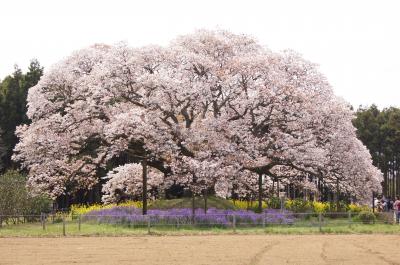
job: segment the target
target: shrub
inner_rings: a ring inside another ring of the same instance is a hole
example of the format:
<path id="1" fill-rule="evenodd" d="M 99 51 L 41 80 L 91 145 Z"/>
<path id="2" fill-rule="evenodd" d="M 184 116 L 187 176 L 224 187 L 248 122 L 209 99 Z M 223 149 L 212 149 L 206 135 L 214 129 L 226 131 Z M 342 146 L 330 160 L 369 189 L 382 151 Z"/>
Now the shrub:
<path id="1" fill-rule="evenodd" d="M 52 222 L 55 223 L 59 223 L 63 222 L 63 218 L 67 217 L 68 216 L 64 213 L 66 212 L 57 212 L 53 214 L 52 213 L 51 219 L 52 217 Z"/>
<path id="2" fill-rule="evenodd" d="M 281 199 L 278 197 L 271 197 L 271 198 L 267 200 L 267 207 L 269 208 L 276 209 L 280 209 L 281 207 Z"/>
<path id="3" fill-rule="evenodd" d="M 347 210 L 355 213 L 358 213 L 362 211 L 369 211 L 371 210 L 368 206 L 355 204 L 350 204 L 347 206 Z"/>
<path id="4" fill-rule="evenodd" d="M 52 201 L 47 196 L 41 195 L 37 195 L 39 196 L 33 196 L 32 198 L 30 195 L 28 199 L 29 201 L 25 210 L 25 214 L 32 215 L 39 215 L 42 213 L 48 213 L 51 211 L 52 205 Z"/>
<path id="5" fill-rule="evenodd" d="M 25 216 L 29 216 L 28 221 L 33 220 L 43 212 L 49 213 L 51 209 L 51 201 L 48 197 L 39 195 L 40 196 L 31 196 L 26 188 L 26 177 L 18 172 L 19 171 L 11 170 L 0 176 L 0 214 L 7 216 L 19 216 L 23 215 Z"/>
<path id="6" fill-rule="evenodd" d="M 0 213 L 3 215 L 16 215 L 23 214 L 27 207 L 28 203 L 27 196 L 27 192 L 25 186 L 26 181 L 25 176 L 21 175 L 17 171 L 11 170 L 0 176 Z"/>
<path id="7" fill-rule="evenodd" d="M 325 202 L 321 202 L 315 201 L 316 202 L 312 202 L 313 211 L 316 213 L 325 213 L 328 209 L 329 211 L 330 206 L 329 203 Z"/>
<path id="8" fill-rule="evenodd" d="M 374 214 L 375 213 L 373 213 L 369 211 L 362 211 L 358 213 L 358 218 L 362 223 L 367 224 L 371 224 L 375 222 L 376 218 Z"/>
<path id="9" fill-rule="evenodd" d="M 285 208 L 291 211 L 301 213 L 313 212 L 313 207 L 312 202 L 301 199 L 296 199 L 292 200 L 286 200 L 285 203 Z"/>
<path id="10" fill-rule="evenodd" d="M 258 209 L 258 202 L 256 201 L 238 200 L 234 200 L 230 199 L 229 201 L 238 209 L 243 210 L 253 210 L 253 211 Z M 263 209 L 267 208 L 267 203 L 264 201 L 262 201 L 262 207 Z"/>

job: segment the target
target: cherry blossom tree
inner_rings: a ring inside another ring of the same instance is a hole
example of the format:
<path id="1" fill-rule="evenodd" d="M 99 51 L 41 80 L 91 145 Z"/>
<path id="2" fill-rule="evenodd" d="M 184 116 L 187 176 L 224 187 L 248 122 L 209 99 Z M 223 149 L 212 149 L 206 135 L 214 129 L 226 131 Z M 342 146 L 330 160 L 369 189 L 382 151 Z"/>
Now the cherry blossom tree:
<path id="1" fill-rule="evenodd" d="M 373 191 L 381 191 L 380 184 L 382 176 L 381 172 L 372 165 L 372 157 L 367 149 L 356 136 L 356 130 L 352 125 L 351 120 L 353 113 L 348 110 L 347 112 L 342 111 L 342 115 L 335 117 L 341 126 L 336 128 L 336 131 L 332 133 L 325 143 L 325 148 L 327 151 L 327 161 L 324 170 L 324 176 L 325 183 L 329 185 L 335 192 L 336 204 L 336 208 L 339 209 L 339 196 L 341 191 L 352 195 L 363 201 L 368 202 L 371 196 Z"/>
<path id="2" fill-rule="evenodd" d="M 103 129 L 108 118 L 96 99 L 96 92 L 87 85 L 91 80 L 90 74 L 95 66 L 102 61 L 109 47 L 99 45 L 75 53 L 64 61 L 55 65 L 43 76 L 38 84 L 29 90 L 28 99 L 28 116 L 32 121 L 31 126 L 24 125 L 19 127 L 16 133 L 20 140 L 19 144 L 15 147 L 14 159 L 21 162 L 21 165 L 29 170 L 29 185 L 38 192 L 45 192 L 54 198 L 65 193 L 68 189 L 72 192 L 81 187 L 91 188 L 97 181 L 96 170 L 99 166 L 105 166 L 106 152 Z"/>
<path id="3" fill-rule="evenodd" d="M 275 53 L 260 45 L 252 38 L 223 31 L 200 30 L 192 34 L 179 37 L 167 47 L 150 46 L 133 49 L 123 43 L 113 46 L 97 45 L 78 51 L 52 68 L 28 94 L 28 115 L 33 124 L 17 128 L 17 135 L 21 140 L 15 149 L 14 159 L 29 171 L 29 184 L 39 192 L 45 192 L 54 197 L 83 188 L 88 189 L 99 181 L 98 173 L 100 169 L 110 170 L 105 188 L 107 200 L 114 197 L 116 188 L 135 194 L 140 187 L 147 188 L 145 184 L 139 185 L 138 168 L 133 162 L 143 162 L 163 172 L 165 183 L 177 183 L 185 186 L 195 195 L 202 194 L 206 197 L 206 191 L 213 188 L 218 195 L 227 196 L 238 186 L 253 188 L 258 185 L 259 210 L 267 184 L 263 179 L 275 178 L 290 182 L 295 176 L 312 175 L 329 180 L 335 177 L 348 187 L 363 189 L 359 184 L 368 181 L 368 189 L 375 188 L 381 177 L 372 165 L 368 152 L 356 139 L 351 122 L 352 114 L 348 107 L 335 97 L 325 77 L 318 72 L 317 66 L 305 60 L 293 52 Z M 113 164 L 114 159 L 123 156 L 130 157 L 126 165 Z M 343 153 L 357 155 L 357 165 L 351 165 L 351 158 Z M 241 194 L 248 192 L 240 189 Z"/>

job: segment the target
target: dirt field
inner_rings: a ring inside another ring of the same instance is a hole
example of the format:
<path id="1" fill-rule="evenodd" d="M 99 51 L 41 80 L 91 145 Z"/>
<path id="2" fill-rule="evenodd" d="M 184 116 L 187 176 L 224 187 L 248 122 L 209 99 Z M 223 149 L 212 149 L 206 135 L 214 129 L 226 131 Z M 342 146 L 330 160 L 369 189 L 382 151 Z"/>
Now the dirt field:
<path id="1" fill-rule="evenodd" d="M 132 264 L 139 265 L 143 264 L 172 265 L 203 265 L 220 264 L 226 265 L 289 264 L 390 264 L 400 264 L 400 237 L 388 235 L 301 235 L 297 236 L 283 235 L 222 235 L 218 236 L 170 236 L 158 237 L 154 236 L 132 237 L 88 237 L 66 238 L 0 238 L 0 264 Z"/>

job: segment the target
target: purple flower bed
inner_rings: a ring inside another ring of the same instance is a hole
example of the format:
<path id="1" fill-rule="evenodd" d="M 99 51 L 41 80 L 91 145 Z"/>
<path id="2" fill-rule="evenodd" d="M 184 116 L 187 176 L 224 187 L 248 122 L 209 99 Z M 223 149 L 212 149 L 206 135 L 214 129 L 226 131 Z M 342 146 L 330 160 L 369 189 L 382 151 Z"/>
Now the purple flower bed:
<path id="1" fill-rule="evenodd" d="M 193 217 L 191 208 L 177 208 L 165 210 L 150 209 L 147 216 L 143 216 L 140 209 L 132 207 L 113 207 L 115 208 L 92 211 L 83 216 L 83 221 L 94 221 L 98 223 L 115 224 L 133 226 L 146 226 L 149 218 L 152 225 L 173 225 L 175 226 L 191 224 L 210 226 L 225 227 L 232 226 L 234 217 L 237 225 L 251 225 L 272 224 L 292 224 L 295 218 L 291 212 L 272 209 L 268 209 L 261 213 L 256 213 L 251 211 L 241 210 L 225 210 L 213 208 L 209 208 L 206 215 L 203 209 L 196 209 Z"/>

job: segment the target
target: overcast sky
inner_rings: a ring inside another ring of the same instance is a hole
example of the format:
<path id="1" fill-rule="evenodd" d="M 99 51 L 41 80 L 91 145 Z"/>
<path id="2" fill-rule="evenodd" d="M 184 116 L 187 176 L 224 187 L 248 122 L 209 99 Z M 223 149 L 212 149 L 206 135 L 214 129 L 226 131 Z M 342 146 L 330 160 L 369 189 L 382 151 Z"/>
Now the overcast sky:
<path id="1" fill-rule="evenodd" d="M 133 1 L 111 0 L 107 1 L 93 0 L 38 0 L 34 1 L 0 0 L 0 79 L 12 72 L 14 64 L 18 64 L 24 71 L 31 58 L 37 58 L 46 68 L 76 50 L 98 42 L 111 44 L 121 41 L 126 41 L 132 46 L 140 46 L 153 43 L 165 45 L 178 35 L 189 33 L 201 28 L 212 29 L 225 29 L 238 33 L 248 34 L 258 39 L 260 43 L 275 51 L 292 49 L 302 54 L 307 59 L 320 65 L 321 72 L 326 75 L 336 93 L 356 107 L 376 103 L 379 107 L 400 106 L 400 1 L 393 0 L 367 1 L 363 0 L 331 1 L 314 0 L 270 1 L 197 0 L 175 1 L 167 0 L 153 1 L 149 0 Z"/>

